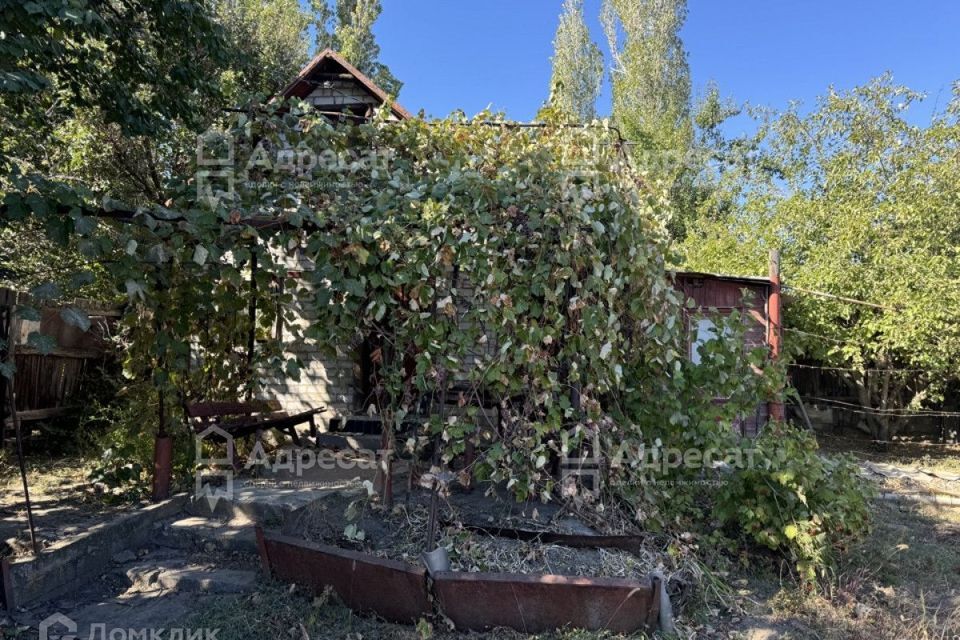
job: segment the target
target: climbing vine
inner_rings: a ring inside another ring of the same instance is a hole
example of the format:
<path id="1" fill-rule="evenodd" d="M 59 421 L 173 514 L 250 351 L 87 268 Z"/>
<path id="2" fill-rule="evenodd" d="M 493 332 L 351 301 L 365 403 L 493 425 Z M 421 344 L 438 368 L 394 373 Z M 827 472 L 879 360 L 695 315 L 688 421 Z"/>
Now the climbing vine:
<path id="1" fill-rule="evenodd" d="M 427 460 L 461 482 L 491 480 L 521 498 L 562 499 L 616 522 L 653 528 L 702 518 L 703 496 L 696 482 L 716 476 L 711 460 L 668 462 L 672 451 L 739 453 L 746 449 L 731 425 L 773 394 L 782 380 L 762 349 L 744 354 L 742 335 L 748 319 L 732 313 L 717 325 L 717 338 L 701 346 L 697 365 L 688 358 L 688 308 L 671 283 L 666 225 L 669 209 L 661 183 L 631 168 L 616 130 L 608 127 L 517 126 L 488 113 L 472 119 L 390 121 L 386 110 L 370 121 L 334 123 L 301 104 L 276 104 L 255 113 L 236 115 L 201 140 L 202 152 L 193 171 L 170 182 L 164 205 L 130 211 L 107 199 L 95 204 L 88 195 L 10 190 L 3 199 L 8 218 L 30 218 L 102 265 L 128 305 L 130 374 L 151 380 L 171 403 L 178 394 L 255 392 L 266 380 L 297 376 L 301 364 L 283 346 L 303 339 L 336 355 L 365 344 L 374 365 L 365 409 L 381 418 L 392 454 Z M 587 461 L 594 484 L 564 473 L 567 466 Z M 724 520 L 736 520 L 743 514 L 727 509 Z M 259 320 L 250 322 L 252 301 Z"/>

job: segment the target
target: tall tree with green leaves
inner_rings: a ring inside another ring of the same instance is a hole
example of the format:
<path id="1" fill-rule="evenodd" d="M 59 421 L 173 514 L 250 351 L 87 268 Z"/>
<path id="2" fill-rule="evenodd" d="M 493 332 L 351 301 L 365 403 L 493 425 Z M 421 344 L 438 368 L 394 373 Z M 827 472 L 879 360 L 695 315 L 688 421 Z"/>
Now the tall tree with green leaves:
<path id="1" fill-rule="evenodd" d="M 563 118 L 583 123 L 592 120 L 596 113 L 596 101 L 599 95 L 603 73 L 603 57 L 599 48 L 591 38 L 584 20 L 582 0 L 565 0 L 554 40 L 554 55 L 552 59 L 551 92 L 547 107 L 554 110 Z"/>
<path id="2" fill-rule="evenodd" d="M 960 181 L 960 90 L 949 107 L 927 126 L 914 125 L 905 113 L 921 96 L 883 77 L 849 91 L 830 90 L 809 113 L 801 113 L 796 106 L 781 114 L 767 114 L 756 133 L 722 145 L 715 182 L 683 247 L 687 268 L 734 273 L 765 273 L 768 250 L 779 249 L 784 282 L 795 287 L 785 313 L 786 343 L 791 350 L 832 369 L 849 388 L 847 406 L 862 428 L 884 441 L 913 426 L 924 410 L 938 407 L 960 376 L 960 212 L 956 186 Z"/>
<path id="3" fill-rule="evenodd" d="M 614 121 L 626 137 L 639 142 L 647 149 L 683 153 L 689 149 L 692 137 L 690 113 L 691 86 L 688 63 L 680 34 L 687 13 L 686 0 L 604 0 L 602 19 L 613 60 L 611 71 Z"/>
<path id="4" fill-rule="evenodd" d="M 35 152 L 51 128 L 80 109 L 97 108 L 108 122 L 117 124 L 128 134 L 148 134 L 169 127 L 175 119 L 191 127 L 203 119 L 208 100 L 216 97 L 219 86 L 209 81 L 212 73 L 226 62 L 228 51 L 223 32 L 205 3 L 188 0 L 122 0 L 106 3 L 83 0 L 0 0 L 0 115 L 0 161 L 15 162 L 17 154 Z M 29 131 L 30 140 L 23 140 L 23 131 Z"/>
<path id="5" fill-rule="evenodd" d="M 222 107 L 259 104 L 290 81 L 307 61 L 309 43 L 307 30 L 311 16 L 296 0 L 216 0 L 210 4 L 191 2 L 174 3 L 166 10 L 172 26 L 157 18 L 156 33 L 144 42 L 163 39 L 173 44 L 185 28 L 177 13 L 202 16 L 218 50 L 217 57 L 198 55 L 191 66 L 180 68 L 177 56 L 156 70 L 158 88 L 124 77 L 126 65 L 145 65 L 138 58 L 143 52 L 135 48 L 119 70 L 121 49 L 97 63 L 100 33 L 91 29 L 88 35 L 94 54 L 85 54 L 81 64 L 84 88 L 78 97 L 63 92 L 74 85 L 73 73 L 63 74 L 52 64 L 46 71 L 48 88 L 35 93 L 31 109 L 10 110 L 0 127 L 10 127 L 7 150 L 18 159 L 20 168 L 42 174 L 68 176 L 72 184 L 81 184 L 134 205 L 162 201 L 163 181 L 184 163 L 184 156 L 194 153 L 195 134 L 223 115 Z M 153 122 L 129 121 L 144 109 L 139 104 L 162 91 L 180 101 L 156 102 L 157 116 Z M 62 45 L 85 50 L 80 28 L 64 33 L 65 43 L 58 43 L 55 38 L 45 45 L 52 52 Z M 108 11 L 101 27 L 104 33 L 120 33 L 131 26 Z M 130 2 L 130 18 L 151 9 L 152 2 Z M 14 105 L 27 94 L 11 91 L 0 98 Z M 11 78 L 45 69 L 42 58 L 31 70 L 12 73 Z M 101 102 L 90 99 L 103 91 L 102 84 L 114 91 Z M 23 126 L 24 119 L 42 108 L 42 115 L 34 117 L 34 126 Z M 196 30 L 194 47 L 203 50 L 204 40 Z M 159 66 L 165 58 L 149 56 L 148 62 Z M 46 18 L 54 33 L 59 33 L 55 19 Z M 29 23 L 25 23 L 24 37 L 29 35 Z"/>
<path id="6" fill-rule="evenodd" d="M 221 78 L 227 97 L 240 104 L 251 99 L 262 99 L 280 90 L 295 77 L 308 60 L 309 41 L 308 30 L 313 18 L 310 12 L 304 9 L 297 0 L 219 0 L 216 5 L 217 16 L 229 39 L 232 51 L 231 61 Z"/>
<path id="7" fill-rule="evenodd" d="M 86 260 L 70 232 L 93 223 L 80 219 L 76 206 L 100 198 L 105 181 L 87 162 L 86 150 L 102 155 L 92 125 L 122 137 L 153 140 L 146 148 L 157 149 L 174 131 L 201 131 L 211 107 L 222 100 L 221 85 L 213 80 L 231 56 L 228 41 L 209 4 L 196 0 L 114 0 L 105 3 L 86 0 L 0 0 L 0 131 L 0 221 L 5 239 L 0 257 L 2 276 L 18 288 L 65 271 L 53 265 L 82 265 Z M 135 149 L 127 147 L 147 182 L 139 183 L 139 190 L 155 193 L 153 178 L 158 175 Z M 29 214 L 68 208 L 75 215 L 47 225 L 29 224 Z M 15 202 L 28 202 L 28 211 L 10 205 Z"/>
<path id="8" fill-rule="evenodd" d="M 373 33 L 373 26 L 382 11 L 381 0 L 335 0 L 335 6 L 332 10 L 327 0 L 310 0 L 314 15 L 314 24 L 316 31 L 316 44 L 318 50 L 329 48 L 338 52 L 385 91 L 396 97 L 403 85 L 380 60 L 380 48 Z"/>

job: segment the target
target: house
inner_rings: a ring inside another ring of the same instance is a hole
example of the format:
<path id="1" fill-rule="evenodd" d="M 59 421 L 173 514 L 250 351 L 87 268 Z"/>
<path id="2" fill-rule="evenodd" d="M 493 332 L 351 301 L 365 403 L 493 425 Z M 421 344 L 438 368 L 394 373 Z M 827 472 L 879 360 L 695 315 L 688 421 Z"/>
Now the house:
<path id="1" fill-rule="evenodd" d="M 315 57 L 281 93 L 284 98 L 299 98 L 313 105 L 317 110 L 363 118 L 371 116 L 376 109 L 388 101 L 389 96 L 371 80 L 332 49 L 326 49 Z M 412 118 L 411 114 L 398 103 L 394 102 L 390 106 L 392 117 L 399 120 Z"/>
<path id="2" fill-rule="evenodd" d="M 271 398 L 276 398 L 287 411 L 298 412 L 311 407 L 324 406 L 323 422 L 328 426 L 338 427 L 351 415 L 356 426 L 369 421 L 379 430 L 378 422 L 363 420 L 372 392 L 370 381 L 373 369 L 370 346 L 361 343 L 342 350 L 338 357 L 332 358 L 322 354 L 319 345 L 301 341 L 287 346 L 288 354 L 298 356 L 303 364 L 300 381 L 280 380 L 268 384 L 265 391 Z M 764 278 L 725 276 L 700 273 L 677 273 L 674 285 L 696 303 L 687 313 L 692 337 L 689 357 L 697 359 L 697 341 L 708 339 L 711 314 L 741 310 L 751 322 L 747 329 L 748 348 L 767 344 L 770 324 L 771 280 Z M 377 108 L 388 102 L 389 97 L 367 77 L 334 51 L 328 49 L 316 56 L 281 94 L 285 97 L 298 97 L 312 104 L 331 118 L 367 118 Z M 766 421 L 769 413 L 766 404 L 760 404 L 754 414 L 742 418 L 739 427 L 745 435 L 755 435 Z M 394 102 L 390 105 L 391 115 L 399 121 L 413 117 L 406 109 Z M 310 323 L 309 311 L 300 313 L 303 323 Z"/>

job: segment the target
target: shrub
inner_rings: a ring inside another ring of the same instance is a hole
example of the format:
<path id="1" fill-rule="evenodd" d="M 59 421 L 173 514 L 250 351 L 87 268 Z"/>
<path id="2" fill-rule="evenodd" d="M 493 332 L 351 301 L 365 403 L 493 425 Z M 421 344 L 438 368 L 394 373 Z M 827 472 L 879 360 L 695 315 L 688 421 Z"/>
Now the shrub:
<path id="1" fill-rule="evenodd" d="M 852 539 L 865 533 L 869 526 L 868 503 L 870 489 L 859 476 L 857 467 L 849 457 L 829 457 L 818 454 L 816 441 L 812 434 L 788 425 L 772 424 L 756 442 L 752 465 L 734 471 L 717 495 L 716 513 L 724 523 L 737 527 L 756 542 L 773 550 L 785 552 L 795 563 L 801 579 L 811 582 L 834 558 L 836 553 Z"/>
<path id="2" fill-rule="evenodd" d="M 145 497 L 151 489 L 154 442 L 152 435 L 155 431 L 157 398 L 155 390 L 148 384 L 140 383 L 119 389 L 115 397 L 106 402 L 95 402 L 83 422 L 83 428 L 94 442 L 99 455 L 88 478 L 108 500 L 135 500 Z M 173 464 L 173 481 L 175 486 L 194 471 L 194 456 L 191 439 L 186 429 L 172 429 L 168 432 L 174 439 Z"/>

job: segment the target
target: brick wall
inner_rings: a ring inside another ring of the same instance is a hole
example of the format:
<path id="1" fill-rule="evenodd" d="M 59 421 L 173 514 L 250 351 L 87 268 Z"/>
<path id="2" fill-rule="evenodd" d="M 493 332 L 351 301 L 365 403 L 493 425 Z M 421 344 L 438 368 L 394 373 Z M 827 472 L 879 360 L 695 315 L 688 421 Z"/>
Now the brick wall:
<path id="1" fill-rule="evenodd" d="M 289 413 L 295 413 L 322 406 L 326 409 L 320 416 L 319 426 L 324 431 L 332 418 L 338 415 L 355 413 L 357 370 L 359 359 L 359 347 L 355 345 L 336 345 L 334 355 L 315 340 L 303 338 L 293 340 L 289 332 L 285 331 L 282 339 L 285 344 L 284 354 L 288 357 L 296 357 L 301 361 L 300 380 L 278 378 L 264 381 L 262 396 L 279 401 L 283 410 Z M 296 323 L 303 330 L 316 320 L 316 313 L 307 306 L 296 305 L 293 310 L 297 317 Z M 312 262 L 298 254 L 287 257 L 291 271 L 308 271 L 313 269 Z"/>

